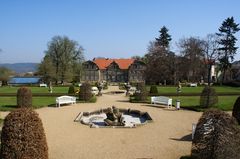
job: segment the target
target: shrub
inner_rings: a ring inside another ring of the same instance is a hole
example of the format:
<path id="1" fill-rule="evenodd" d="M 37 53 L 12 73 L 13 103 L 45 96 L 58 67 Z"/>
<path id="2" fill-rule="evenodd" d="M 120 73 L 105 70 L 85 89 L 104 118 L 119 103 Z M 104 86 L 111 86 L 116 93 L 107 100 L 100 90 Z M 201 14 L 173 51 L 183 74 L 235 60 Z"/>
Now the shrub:
<path id="1" fill-rule="evenodd" d="M 239 125 L 240 123 L 240 95 L 235 102 L 234 106 L 233 107 L 232 116 L 235 117 Z"/>
<path id="2" fill-rule="evenodd" d="M 150 92 L 148 93 L 153 94 L 158 94 L 158 89 L 156 85 L 152 85 L 150 88 Z"/>
<path id="3" fill-rule="evenodd" d="M 119 83 L 119 89 L 121 90 L 125 90 L 125 83 Z"/>
<path id="4" fill-rule="evenodd" d="M 22 158 L 41 159 L 48 159 L 48 149 L 47 145 L 46 138 L 41 120 L 36 112 L 30 108 L 20 108 L 13 111 L 7 115 L 4 121 L 1 138 L 1 158 L 6 159 L 14 159 L 12 158 L 18 159 Z"/>
<path id="5" fill-rule="evenodd" d="M 103 86 L 103 89 L 106 90 L 108 89 L 108 83 L 106 81 Z"/>
<path id="6" fill-rule="evenodd" d="M 218 97 L 214 88 L 207 86 L 206 86 L 203 90 L 200 97 L 200 106 L 203 108 L 207 108 L 212 107 L 216 104 L 218 103 Z"/>
<path id="7" fill-rule="evenodd" d="M 231 82 L 227 82 L 223 83 L 223 85 L 233 87 L 240 87 L 240 81 L 229 81 Z"/>
<path id="8" fill-rule="evenodd" d="M 70 85 L 72 86 L 69 86 L 68 93 L 69 94 L 75 94 L 75 89 L 74 85 Z"/>
<path id="9" fill-rule="evenodd" d="M 90 100 L 93 95 L 92 94 L 91 89 L 91 85 L 88 83 L 84 83 L 80 86 L 79 99 L 79 100 L 88 101 Z"/>
<path id="10" fill-rule="evenodd" d="M 137 83 L 136 88 L 137 90 L 134 94 L 135 100 L 138 101 L 145 101 L 147 98 L 147 93 L 146 88 L 144 83 L 143 82 L 141 83 Z"/>
<path id="11" fill-rule="evenodd" d="M 32 105 L 32 94 L 31 89 L 30 89 L 26 87 L 20 87 L 17 92 L 17 107 L 21 108 L 22 107 L 31 107 Z"/>
<path id="12" fill-rule="evenodd" d="M 240 145 L 239 132 L 239 128 L 236 127 L 236 120 L 233 118 L 228 114 L 222 111 L 213 109 L 207 111 L 203 113 L 202 117 L 200 118 L 196 127 L 194 138 L 192 144 L 192 149 L 191 154 L 193 158 L 200 159 L 235 159 L 240 158 L 240 154 L 239 152 L 240 148 L 239 143 Z"/>

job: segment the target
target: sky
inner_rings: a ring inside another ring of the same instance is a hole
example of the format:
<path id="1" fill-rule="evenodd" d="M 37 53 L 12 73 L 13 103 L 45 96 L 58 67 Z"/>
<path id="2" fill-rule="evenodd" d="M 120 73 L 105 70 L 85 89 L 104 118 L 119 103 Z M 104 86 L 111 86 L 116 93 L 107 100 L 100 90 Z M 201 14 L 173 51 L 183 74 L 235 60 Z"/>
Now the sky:
<path id="1" fill-rule="evenodd" d="M 142 56 L 147 53 L 147 48 L 150 42 L 159 36 L 159 31 L 162 26 L 166 26 L 169 30 L 169 34 L 172 36 L 171 49 L 177 53 L 179 49 L 177 48 L 176 44 L 181 38 L 196 37 L 204 38 L 208 33 L 216 33 L 224 20 L 229 17 L 233 16 L 236 23 L 240 23 L 240 0 L 67 0 L 0 0 L 0 63 L 41 62 L 47 49 L 47 45 L 55 35 L 66 36 L 73 40 L 77 41 L 84 49 L 84 55 L 86 60 L 90 60 L 95 57 L 118 58 L 128 58 L 137 55 Z M 237 54 L 234 60 L 240 60 L 240 48 Z M 240 33 L 236 33 L 236 37 L 240 40 Z M 240 42 L 238 41 L 236 46 L 240 47 Z"/>

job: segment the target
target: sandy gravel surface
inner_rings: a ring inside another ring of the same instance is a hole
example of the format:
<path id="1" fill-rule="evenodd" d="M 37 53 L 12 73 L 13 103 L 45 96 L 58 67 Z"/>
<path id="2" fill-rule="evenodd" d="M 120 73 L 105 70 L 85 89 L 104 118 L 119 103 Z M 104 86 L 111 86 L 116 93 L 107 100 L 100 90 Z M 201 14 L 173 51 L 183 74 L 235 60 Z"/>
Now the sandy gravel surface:
<path id="1" fill-rule="evenodd" d="M 113 95 L 103 94 L 103 96 L 98 98 L 97 103 L 89 104 L 79 104 L 60 107 L 61 108 L 50 107 L 39 109 L 37 111 L 42 119 L 46 134 L 49 148 L 49 155 L 50 159 L 129 159 L 146 159 L 150 158 L 159 159 L 178 159 L 180 156 L 190 154 L 191 144 L 191 129 L 192 123 L 196 123 L 201 115 L 201 113 L 183 110 L 178 111 L 161 108 L 152 107 L 146 104 L 130 104 L 124 94 Z M 138 109 L 142 111 L 147 111 L 153 119 L 153 122 L 141 127 L 129 129 L 115 128 L 116 129 L 108 128 L 97 129 L 89 127 L 73 121 L 79 112 L 92 111 L 101 108 L 105 108 L 114 105 L 120 108 L 127 108 Z M 117 89 L 117 87 L 111 87 L 108 91 Z M 2 112 L 2 117 L 6 114 Z"/>

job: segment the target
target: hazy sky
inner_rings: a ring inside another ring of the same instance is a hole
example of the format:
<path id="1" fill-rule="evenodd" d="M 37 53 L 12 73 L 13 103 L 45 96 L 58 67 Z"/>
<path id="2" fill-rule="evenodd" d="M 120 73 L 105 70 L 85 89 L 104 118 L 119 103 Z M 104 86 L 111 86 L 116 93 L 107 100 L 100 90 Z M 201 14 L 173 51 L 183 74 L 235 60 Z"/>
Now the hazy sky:
<path id="1" fill-rule="evenodd" d="M 168 28 L 173 40 L 171 44 L 173 50 L 177 51 L 176 43 L 180 38 L 193 36 L 204 37 L 209 33 L 215 33 L 227 17 L 234 16 L 236 22 L 240 23 L 240 0 L 137 0 L 0 0 L 0 50 L 0 63 L 29 62 L 40 62 L 44 56 L 44 52 L 47 48 L 47 44 L 54 35 L 66 35 L 71 39 L 77 41 L 85 50 L 84 54 L 86 59 L 91 59 L 94 57 L 127 58 L 137 54 L 141 56 L 146 53 L 149 42 L 159 36 L 159 30 L 164 25 Z M 235 59 L 240 61 L 240 48 Z M 240 41 L 240 32 L 236 36 Z M 240 47 L 239 40 L 236 46 Z"/>

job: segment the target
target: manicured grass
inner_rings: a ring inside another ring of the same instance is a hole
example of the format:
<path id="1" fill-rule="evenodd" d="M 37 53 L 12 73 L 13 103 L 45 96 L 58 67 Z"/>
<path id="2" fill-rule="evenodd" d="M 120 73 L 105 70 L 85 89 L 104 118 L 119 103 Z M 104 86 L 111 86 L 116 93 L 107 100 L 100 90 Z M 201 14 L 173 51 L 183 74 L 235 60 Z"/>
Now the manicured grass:
<path id="1" fill-rule="evenodd" d="M 54 105 L 55 107 L 55 102 L 56 98 L 54 97 L 33 97 L 32 102 L 33 108 L 39 108 L 47 106 L 51 106 Z M 16 97 L 0 97 L 0 111 L 10 111 L 16 108 Z"/>
<path id="2" fill-rule="evenodd" d="M 181 96 L 177 97 L 175 96 L 170 98 L 174 99 L 173 100 L 173 105 L 176 105 L 176 100 L 178 99 L 180 100 L 180 104 L 182 108 L 184 108 L 197 111 L 203 111 L 206 109 L 200 108 L 199 103 L 200 97 L 198 96 Z M 238 97 L 239 96 L 218 96 L 218 104 L 213 108 L 217 108 L 226 111 L 231 111 L 235 102 Z M 131 100 L 133 103 L 138 102 L 134 100 L 134 97 L 131 97 Z M 146 102 L 149 103 L 150 103 L 150 97 L 148 97 Z"/>
<path id="3" fill-rule="evenodd" d="M 220 86 L 213 86 L 214 89 L 215 87 L 216 92 L 219 93 L 240 93 L 240 87 L 236 87 Z M 204 87 L 203 86 L 200 86 L 196 87 L 182 87 L 180 95 L 182 93 L 201 93 Z M 158 88 L 158 92 L 161 93 L 176 93 L 176 91 L 177 87 L 161 86 L 156 87 Z M 150 90 L 150 86 L 147 86 L 147 90 L 149 91 Z"/>
<path id="4" fill-rule="evenodd" d="M 186 108 L 193 109 L 197 110 L 202 111 L 203 109 L 199 107 L 199 103 L 200 97 L 198 96 L 190 96 L 188 97 L 184 96 L 180 97 L 182 96 L 178 97 L 172 97 L 173 99 L 173 103 L 175 106 L 177 98 L 178 99 L 180 99 L 180 102 L 181 106 Z M 214 107 L 225 111 L 231 111 L 235 102 L 238 97 L 239 96 L 218 96 L 218 104 Z"/>
<path id="5" fill-rule="evenodd" d="M 50 107 L 55 107 L 56 99 L 56 97 L 51 97 L 51 96 L 49 97 L 33 97 L 32 100 L 32 104 L 34 109 L 40 108 L 43 107 L 52 106 Z M 0 111 L 10 111 L 16 109 L 16 97 L 0 97 Z M 90 100 L 89 102 L 77 101 L 79 103 L 95 103 L 97 101 L 97 97 L 95 96 L 93 96 Z"/>
<path id="6" fill-rule="evenodd" d="M 0 87 L 0 93 L 17 93 L 17 90 L 21 87 L 12 87 L 6 86 L 4 87 Z M 36 93 L 49 93 L 48 87 L 27 87 L 30 88 L 33 94 Z M 68 91 L 69 87 L 62 87 L 58 86 L 60 87 L 53 87 L 53 93 L 68 93 Z"/>

